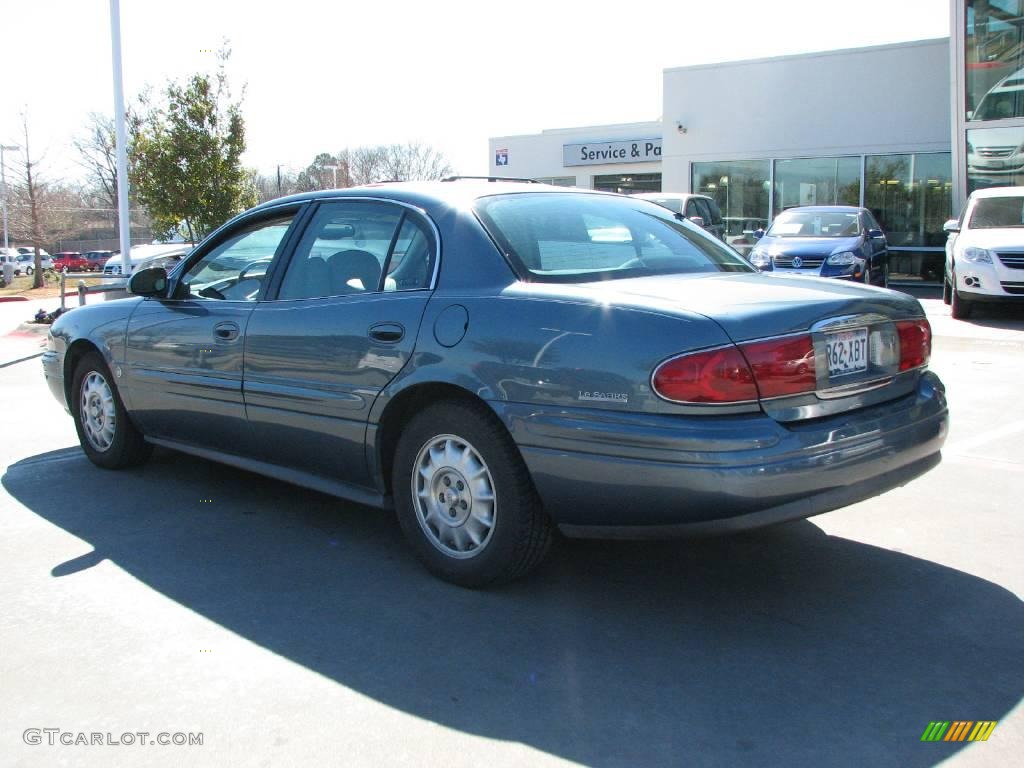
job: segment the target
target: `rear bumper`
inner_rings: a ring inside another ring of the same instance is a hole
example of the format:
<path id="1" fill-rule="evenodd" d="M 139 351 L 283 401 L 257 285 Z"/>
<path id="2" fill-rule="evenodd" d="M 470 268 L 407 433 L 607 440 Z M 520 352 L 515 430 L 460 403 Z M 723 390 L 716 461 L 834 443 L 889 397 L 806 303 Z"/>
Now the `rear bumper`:
<path id="1" fill-rule="evenodd" d="M 820 514 L 873 496 L 909 481 L 937 464 L 949 423 L 943 386 L 934 374 L 925 372 L 911 395 L 842 415 L 791 425 L 782 424 L 763 414 L 714 417 L 659 416 L 570 409 L 540 411 L 535 407 L 495 405 L 516 441 L 549 514 L 568 535 L 639 537 L 727 532 Z"/>

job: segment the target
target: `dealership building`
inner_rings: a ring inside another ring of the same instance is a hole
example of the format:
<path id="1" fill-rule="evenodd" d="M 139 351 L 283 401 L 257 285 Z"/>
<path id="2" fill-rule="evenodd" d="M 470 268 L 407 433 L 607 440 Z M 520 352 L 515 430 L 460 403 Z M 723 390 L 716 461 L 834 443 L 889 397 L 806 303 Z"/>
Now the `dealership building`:
<path id="1" fill-rule="evenodd" d="M 958 214 L 969 191 L 984 186 L 1024 183 L 1024 0 L 953 0 L 950 9 L 952 37 L 861 48 L 663 70 L 661 120 L 548 130 L 535 134 L 490 138 L 490 175 L 533 178 L 553 184 L 625 193 L 661 191 L 702 193 L 715 198 L 727 220 L 727 240 L 739 244 L 750 241 L 749 233 L 788 207 L 811 204 L 845 204 L 869 207 L 882 224 L 891 247 L 893 272 L 907 277 L 941 280 L 944 221 Z"/>

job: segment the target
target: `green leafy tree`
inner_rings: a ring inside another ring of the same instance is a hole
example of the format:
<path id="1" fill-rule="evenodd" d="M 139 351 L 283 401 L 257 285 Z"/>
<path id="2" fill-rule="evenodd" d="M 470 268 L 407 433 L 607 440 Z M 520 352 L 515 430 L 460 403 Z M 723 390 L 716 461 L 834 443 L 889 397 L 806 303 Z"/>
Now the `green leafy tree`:
<path id="1" fill-rule="evenodd" d="M 241 101 L 233 102 L 224 66 L 231 52 L 225 47 L 218 54 L 218 67 L 215 75 L 195 74 L 184 83 L 168 82 L 159 102 L 148 95 L 141 97 L 139 111 L 131 116 L 131 180 L 137 200 L 150 212 L 156 234 L 167 236 L 181 229 L 194 243 L 229 218 L 257 202 L 257 193 L 252 175 L 240 162 L 245 146 L 245 126 L 241 111 Z"/>

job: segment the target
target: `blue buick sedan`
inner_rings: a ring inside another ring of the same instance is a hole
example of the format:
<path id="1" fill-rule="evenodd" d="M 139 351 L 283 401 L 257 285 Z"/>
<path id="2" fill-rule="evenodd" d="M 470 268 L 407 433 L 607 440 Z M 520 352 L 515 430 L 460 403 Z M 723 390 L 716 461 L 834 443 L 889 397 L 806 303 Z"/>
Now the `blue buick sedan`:
<path id="1" fill-rule="evenodd" d="M 786 210 L 778 215 L 750 253 L 751 263 L 760 270 L 850 280 L 886 287 L 888 283 L 888 246 L 885 236 L 871 212 L 866 209 L 849 206 L 805 206 Z"/>
<path id="2" fill-rule="evenodd" d="M 130 279 L 130 298 L 75 309 L 55 321 L 42 362 L 49 387 L 73 417 L 84 453 L 100 468 L 115 469 L 142 464 L 156 444 L 395 512 L 410 545 L 429 570 L 454 583 L 477 587 L 518 578 L 540 563 L 558 529 L 567 535 L 644 537 L 728 532 L 819 514 L 881 493 L 923 474 L 937 463 L 949 424 L 943 385 L 929 369 L 931 329 L 917 300 L 882 288 L 760 273 L 731 248 L 656 204 L 614 195 L 507 181 L 454 178 L 445 181 L 379 185 L 281 198 L 248 211 L 219 228 L 177 265 L 138 270 Z"/>

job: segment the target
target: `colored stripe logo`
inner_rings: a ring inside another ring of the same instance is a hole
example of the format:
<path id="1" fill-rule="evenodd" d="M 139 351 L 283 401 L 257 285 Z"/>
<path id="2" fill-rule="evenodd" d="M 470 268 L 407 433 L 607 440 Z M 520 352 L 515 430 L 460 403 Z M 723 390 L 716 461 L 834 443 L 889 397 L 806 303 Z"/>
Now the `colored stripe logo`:
<path id="1" fill-rule="evenodd" d="M 998 721 L 933 721 L 928 724 L 920 740 L 933 742 L 937 741 L 956 742 L 971 741 L 987 741 Z"/>

